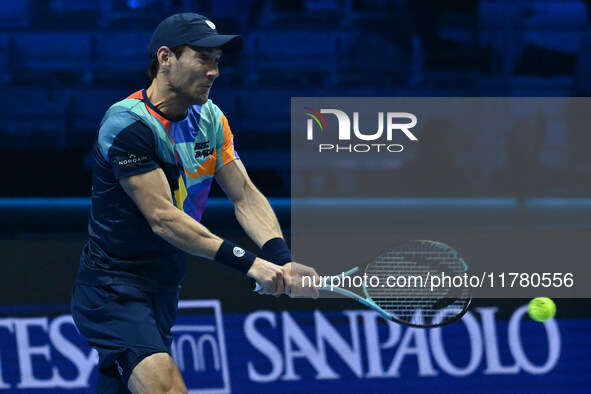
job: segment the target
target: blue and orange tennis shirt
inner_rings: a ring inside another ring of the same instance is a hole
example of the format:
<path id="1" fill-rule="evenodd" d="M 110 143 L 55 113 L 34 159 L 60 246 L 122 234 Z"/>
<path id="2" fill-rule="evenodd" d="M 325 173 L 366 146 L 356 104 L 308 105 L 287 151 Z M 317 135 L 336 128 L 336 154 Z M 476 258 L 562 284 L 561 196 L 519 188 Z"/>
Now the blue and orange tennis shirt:
<path id="1" fill-rule="evenodd" d="M 93 179 L 92 202 L 88 229 L 89 241 L 83 250 L 77 282 L 92 285 L 131 284 L 149 291 L 178 287 L 185 273 L 185 254 L 153 232 L 147 220 L 119 183 L 119 179 L 161 168 L 166 176 L 174 204 L 197 221 L 202 217 L 215 171 L 238 157 L 233 145 L 233 136 L 226 118 L 220 109 L 209 99 L 205 104 L 190 107 L 186 117 L 179 119 L 169 119 L 148 100 L 145 90 L 141 90 L 110 107 L 102 121 L 94 144 L 93 155 Z"/>

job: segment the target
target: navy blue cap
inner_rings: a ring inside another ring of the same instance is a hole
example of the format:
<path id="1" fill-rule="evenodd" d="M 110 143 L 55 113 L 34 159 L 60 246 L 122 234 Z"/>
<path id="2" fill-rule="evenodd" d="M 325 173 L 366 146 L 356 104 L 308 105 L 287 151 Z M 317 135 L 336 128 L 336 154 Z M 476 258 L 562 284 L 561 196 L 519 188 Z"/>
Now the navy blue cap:
<path id="1" fill-rule="evenodd" d="M 160 47 L 165 46 L 172 48 L 184 45 L 189 45 L 207 48 L 213 48 L 217 47 L 221 48 L 223 52 L 237 52 L 241 50 L 244 44 L 243 38 L 238 35 L 221 35 L 217 33 L 216 26 L 204 16 L 193 13 L 179 13 L 171 16 L 162 21 L 158 26 L 154 32 L 148 47 L 150 52 L 150 57 L 154 57 Z"/>

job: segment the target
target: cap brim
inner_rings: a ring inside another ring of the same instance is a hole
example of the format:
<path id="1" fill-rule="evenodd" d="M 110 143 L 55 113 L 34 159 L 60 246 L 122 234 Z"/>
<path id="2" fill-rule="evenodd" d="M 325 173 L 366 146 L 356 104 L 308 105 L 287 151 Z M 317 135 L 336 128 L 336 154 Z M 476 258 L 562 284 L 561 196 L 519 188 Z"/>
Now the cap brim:
<path id="1" fill-rule="evenodd" d="M 243 48 L 244 44 L 244 40 L 241 36 L 237 35 L 218 35 L 216 34 L 187 43 L 189 45 L 191 45 L 206 48 L 214 48 L 218 47 L 222 49 L 222 51 L 228 53 L 239 52 Z"/>

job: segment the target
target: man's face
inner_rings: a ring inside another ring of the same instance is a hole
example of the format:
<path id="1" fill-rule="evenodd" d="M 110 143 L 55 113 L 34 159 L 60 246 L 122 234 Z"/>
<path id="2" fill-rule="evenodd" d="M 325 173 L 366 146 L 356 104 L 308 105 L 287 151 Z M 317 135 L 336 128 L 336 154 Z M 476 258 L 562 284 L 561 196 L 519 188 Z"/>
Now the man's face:
<path id="1" fill-rule="evenodd" d="M 209 49 L 189 47 L 184 50 L 180 56 L 172 61 L 169 77 L 169 83 L 172 90 L 188 105 L 199 105 L 207 102 L 210 90 L 213 82 L 219 75 L 218 63 L 221 57 L 222 51 L 218 48 Z"/>

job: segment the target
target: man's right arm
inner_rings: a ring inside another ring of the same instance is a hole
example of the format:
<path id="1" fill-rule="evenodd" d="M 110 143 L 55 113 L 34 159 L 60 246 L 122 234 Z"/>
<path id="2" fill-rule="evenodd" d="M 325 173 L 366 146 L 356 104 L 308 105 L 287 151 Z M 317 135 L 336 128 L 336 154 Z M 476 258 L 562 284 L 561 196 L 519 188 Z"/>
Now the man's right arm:
<path id="1" fill-rule="evenodd" d="M 136 204 L 148 222 L 154 232 L 176 247 L 188 253 L 213 260 L 223 243 L 223 239 L 210 232 L 207 228 L 174 206 L 167 181 L 163 171 L 159 168 L 136 175 L 121 178 L 120 182 L 124 190 Z M 285 291 L 284 274 L 284 268 L 259 258 L 256 258 L 248 271 L 247 275 L 257 281 L 262 287 L 260 293 L 269 294 L 280 294 Z"/>

